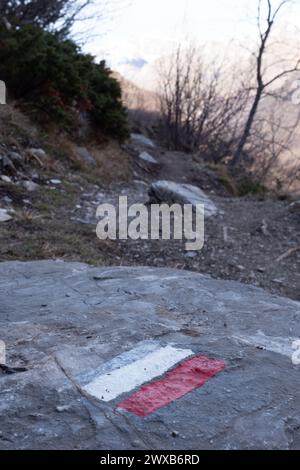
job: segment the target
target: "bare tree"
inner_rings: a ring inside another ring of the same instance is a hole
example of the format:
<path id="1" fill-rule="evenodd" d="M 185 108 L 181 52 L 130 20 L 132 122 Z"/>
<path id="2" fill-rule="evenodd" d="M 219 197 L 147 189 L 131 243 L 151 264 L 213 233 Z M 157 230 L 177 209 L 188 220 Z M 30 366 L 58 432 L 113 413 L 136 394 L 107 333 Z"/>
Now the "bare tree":
<path id="1" fill-rule="evenodd" d="M 292 0 L 283 0 L 274 8 L 272 0 L 259 0 L 258 9 L 257 21 L 259 33 L 259 46 L 256 56 L 255 54 L 256 70 L 256 84 L 254 98 L 247 117 L 244 128 L 230 164 L 231 169 L 234 170 L 243 158 L 243 152 L 251 133 L 252 128 L 255 120 L 260 103 L 262 99 L 267 93 L 270 86 L 273 85 L 281 79 L 300 70 L 300 58 L 298 58 L 292 66 L 267 78 L 265 75 L 265 66 L 264 61 L 268 44 L 276 21 L 280 13 L 284 6 L 292 2 Z M 265 19 L 262 11 L 264 6 L 266 6 L 267 11 Z"/>
<path id="2" fill-rule="evenodd" d="M 244 87 L 237 86 L 233 78 L 230 87 L 224 87 L 224 78 L 219 67 L 214 63 L 209 65 L 205 64 L 202 55 L 193 45 L 183 50 L 180 45 L 172 56 L 160 62 L 159 67 L 160 72 L 159 95 L 160 99 L 161 119 L 160 131 L 163 139 L 169 148 L 191 152 L 200 150 L 203 157 L 215 161 L 220 160 L 231 154 L 233 148 L 236 144 L 240 125 L 241 116 L 245 108 L 248 97 L 248 90 Z"/>
<path id="3" fill-rule="evenodd" d="M 39 26 L 44 29 L 58 32 L 62 36 L 67 36 L 75 22 L 79 20 L 94 18 L 96 6 L 98 11 L 97 15 L 102 15 L 102 8 L 109 2 L 98 0 L 1 0 L 0 5 L 0 17 L 8 30 L 14 27 L 18 27 L 30 24 L 34 24 Z"/>

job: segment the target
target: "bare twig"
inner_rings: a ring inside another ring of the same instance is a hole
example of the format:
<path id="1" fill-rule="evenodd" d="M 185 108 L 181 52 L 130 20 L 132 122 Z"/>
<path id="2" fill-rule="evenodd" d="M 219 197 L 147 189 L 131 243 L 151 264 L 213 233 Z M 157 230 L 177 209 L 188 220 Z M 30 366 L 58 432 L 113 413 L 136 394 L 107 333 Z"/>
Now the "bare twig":
<path id="1" fill-rule="evenodd" d="M 298 251 L 300 251 L 300 245 L 292 248 L 291 248 L 283 254 L 278 258 L 277 257 L 276 262 L 280 262 L 286 259 L 290 256 Z"/>

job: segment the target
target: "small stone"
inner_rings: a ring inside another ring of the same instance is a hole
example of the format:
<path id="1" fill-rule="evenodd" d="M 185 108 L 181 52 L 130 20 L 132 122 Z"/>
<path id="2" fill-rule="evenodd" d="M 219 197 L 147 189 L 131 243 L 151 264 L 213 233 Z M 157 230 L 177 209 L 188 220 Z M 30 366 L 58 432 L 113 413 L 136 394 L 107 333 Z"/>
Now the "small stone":
<path id="1" fill-rule="evenodd" d="M 60 413 L 64 412 L 69 411 L 71 407 L 68 405 L 60 405 L 62 406 L 57 406 L 56 409 L 56 411 Z"/>
<path id="2" fill-rule="evenodd" d="M 300 214 L 300 200 L 294 202 L 289 205 L 288 210 L 292 213 L 299 212 Z"/>
<path id="3" fill-rule="evenodd" d="M 3 199 L 3 201 L 7 203 L 7 204 L 11 204 L 13 201 L 10 197 L 6 196 L 4 196 Z"/>
<path id="4" fill-rule="evenodd" d="M 37 159 L 42 159 L 46 157 L 46 153 L 43 149 L 39 148 L 31 148 L 30 150 L 29 148 L 29 153 L 34 157 L 39 158 Z"/>
<path id="5" fill-rule="evenodd" d="M 134 440 L 132 443 L 133 447 L 141 447 L 143 445 L 141 441 L 139 440 Z"/>
<path id="6" fill-rule="evenodd" d="M 61 185 L 62 183 L 62 181 L 58 179 L 54 179 L 50 180 L 50 183 L 54 185 Z"/>
<path id="7" fill-rule="evenodd" d="M 12 181 L 10 177 L 6 175 L 1 175 L 1 180 L 4 182 L 8 183 L 12 183 Z"/>
<path id="8" fill-rule="evenodd" d="M 199 254 L 195 251 L 192 251 L 188 252 L 184 255 L 189 258 L 193 258 L 197 257 L 197 254 Z"/>
<path id="9" fill-rule="evenodd" d="M 19 153 L 15 152 L 10 152 L 8 156 L 9 156 L 10 160 L 17 164 L 19 164 L 19 165 L 23 163 L 23 159 L 21 155 Z"/>
<path id="10" fill-rule="evenodd" d="M 3 156 L 2 158 L 1 156 L 2 161 L 2 165 L 3 169 L 4 169 L 12 173 L 15 173 L 16 171 L 16 169 L 12 161 L 7 156 Z"/>
<path id="11" fill-rule="evenodd" d="M 0 222 L 6 222 L 12 220 L 12 217 L 9 215 L 7 210 L 5 209 L 0 209 Z"/>
<path id="12" fill-rule="evenodd" d="M 32 171 L 31 174 L 31 179 L 34 180 L 39 180 L 40 178 L 40 177 L 37 171 Z"/>
<path id="13" fill-rule="evenodd" d="M 266 271 L 266 269 L 262 267 L 258 267 L 257 270 L 257 271 L 261 273 L 265 273 Z"/>
<path id="14" fill-rule="evenodd" d="M 246 268 L 242 265 L 237 265 L 237 269 L 241 271 L 245 271 Z"/>
<path id="15" fill-rule="evenodd" d="M 27 191 L 32 192 L 36 191 L 39 187 L 39 185 L 38 184 L 33 182 L 34 181 L 27 180 L 29 181 L 24 181 L 23 184 L 24 187 Z"/>
<path id="16" fill-rule="evenodd" d="M 172 431 L 171 435 L 173 435 L 171 436 L 175 438 L 179 436 L 179 432 L 177 431 Z"/>

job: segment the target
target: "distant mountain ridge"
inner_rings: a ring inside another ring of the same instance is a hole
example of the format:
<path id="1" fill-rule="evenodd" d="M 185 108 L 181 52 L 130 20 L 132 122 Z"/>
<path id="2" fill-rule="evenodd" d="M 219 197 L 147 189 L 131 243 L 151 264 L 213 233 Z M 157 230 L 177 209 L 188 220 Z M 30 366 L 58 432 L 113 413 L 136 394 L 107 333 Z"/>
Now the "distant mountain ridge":
<path id="1" fill-rule="evenodd" d="M 150 112 L 157 112 L 159 108 L 158 98 L 156 93 L 140 87 L 130 80 L 126 78 L 118 72 L 114 71 L 113 76 L 118 80 L 121 85 L 122 91 L 123 101 L 126 107 L 130 110 L 142 110 Z"/>

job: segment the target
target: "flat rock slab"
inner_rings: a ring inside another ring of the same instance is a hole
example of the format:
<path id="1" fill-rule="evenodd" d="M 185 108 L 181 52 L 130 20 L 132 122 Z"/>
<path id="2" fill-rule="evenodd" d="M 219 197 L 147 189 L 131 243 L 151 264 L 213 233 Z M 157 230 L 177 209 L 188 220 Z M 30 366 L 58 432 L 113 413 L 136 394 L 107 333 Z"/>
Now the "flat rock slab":
<path id="1" fill-rule="evenodd" d="M 205 205 L 205 213 L 206 217 L 217 215 L 218 209 L 211 199 L 199 188 L 189 184 L 182 184 L 171 181 L 157 181 L 152 184 L 150 190 L 150 196 L 151 202 L 167 203 L 171 204 L 176 203 L 183 205 L 186 204 L 190 204 L 194 207 L 201 204 Z"/>
<path id="2" fill-rule="evenodd" d="M 137 268 L 97 268 L 77 263 L 43 261 L 30 263 L 10 262 L 0 264 L 0 339 L 6 343 L 6 367 L 0 367 L 0 449 L 263 449 L 300 449 L 300 368 L 292 363 L 293 343 L 300 335 L 300 303 L 270 295 L 262 290 L 234 282 L 215 280 L 201 274 L 165 269 Z"/>

